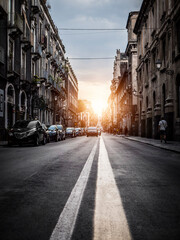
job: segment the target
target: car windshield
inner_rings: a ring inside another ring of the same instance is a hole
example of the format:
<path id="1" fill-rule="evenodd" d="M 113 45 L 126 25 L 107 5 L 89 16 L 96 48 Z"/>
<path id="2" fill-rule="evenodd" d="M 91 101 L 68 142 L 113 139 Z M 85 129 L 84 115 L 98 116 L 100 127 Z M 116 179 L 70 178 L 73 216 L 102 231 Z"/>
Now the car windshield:
<path id="1" fill-rule="evenodd" d="M 64 128 L 60 125 L 57 125 L 58 129 L 61 130 Z"/>
<path id="2" fill-rule="evenodd" d="M 48 130 L 56 130 L 56 126 L 53 125 L 49 127 Z"/>
<path id="3" fill-rule="evenodd" d="M 67 128 L 66 131 L 72 131 L 74 129 L 72 128 Z"/>
<path id="4" fill-rule="evenodd" d="M 88 130 L 97 130 L 97 128 L 95 127 L 89 127 Z"/>
<path id="5" fill-rule="evenodd" d="M 36 127 L 37 121 L 19 121 L 15 123 L 14 128 L 26 128 L 31 129 Z"/>

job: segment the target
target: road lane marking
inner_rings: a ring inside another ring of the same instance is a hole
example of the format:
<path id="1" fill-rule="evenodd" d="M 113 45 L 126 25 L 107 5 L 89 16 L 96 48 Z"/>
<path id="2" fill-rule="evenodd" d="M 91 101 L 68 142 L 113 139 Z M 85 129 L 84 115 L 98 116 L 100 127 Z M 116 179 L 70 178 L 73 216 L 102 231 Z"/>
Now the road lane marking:
<path id="1" fill-rule="evenodd" d="M 121 200 L 120 194 L 115 181 L 112 168 L 109 159 L 107 151 L 102 136 L 100 139 L 100 146 L 98 162 L 98 174 L 96 188 L 95 210 L 94 221 L 94 235 L 93 240 L 130 240 L 131 236 Z"/>
<path id="2" fill-rule="evenodd" d="M 73 233 L 74 228 L 79 210 L 80 206 L 83 196 L 87 183 L 92 165 L 96 151 L 98 143 L 97 139 L 96 142 L 85 164 L 77 181 L 70 195 L 62 212 L 54 229 L 50 238 L 50 240 L 70 240 Z"/>

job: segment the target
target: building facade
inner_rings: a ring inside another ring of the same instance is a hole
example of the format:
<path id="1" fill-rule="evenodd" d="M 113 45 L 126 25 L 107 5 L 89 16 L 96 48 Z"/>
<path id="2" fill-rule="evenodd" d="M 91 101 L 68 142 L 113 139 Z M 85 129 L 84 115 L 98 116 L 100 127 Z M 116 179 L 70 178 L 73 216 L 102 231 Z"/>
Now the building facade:
<path id="1" fill-rule="evenodd" d="M 137 109 L 137 105 L 138 97 L 136 93 L 137 91 L 137 74 L 136 70 L 137 66 L 137 37 L 133 31 L 138 15 L 139 12 L 135 11 L 129 13 L 129 17 L 128 18 L 126 27 L 128 32 L 128 43 L 126 49 L 126 54 L 128 57 L 127 77 L 126 88 L 127 94 L 128 92 L 126 99 L 126 108 L 129 112 L 129 116 L 128 117 L 129 121 L 128 128 L 130 134 L 133 135 L 138 135 L 138 125 L 137 116 L 138 114 Z"/>
<path id="2" fill-rule="evenodd" d="M 153 0 L 150 1 L 144 0 L 141 7 L 135 26 L 134 32 L 137 36 L 138 46 L 138 54 L 137 77 L 138 84 L 137 95 L 139 95 L 138 102 L 138 115 L 139 135 L 146 137 L 158 138 L 158 123 L 161 117 L 164 117 L 168 123 L 168 138 L 171 139 L 180 140 L 180 30 L 179 26 L 180 22 L 180 2 L 177 0 L 161 0 L 163 1 Z"/>
<path id="3" fill-rule="evenodd" d="M 125 116 L 122 111 L 123 106 L 122 105 L 122 100 L 123 96 L 122 95 L 122 90 L 124 93 L 124 89 L 121 87 L 123 83 L 127 84 L 127 76 L 125 79 L 125 74 L 127 70 L 127 65 L 128 61 L 127 57 L 125 53 L 121 53 L 120 50 L 117 50 L 117 55 L 115 58 L 114 65 L 113 78 L 111 82 L 111 94 L 109 100 L 110 107 L 111 111 L 110 110 L 111 118 L 111 127 L 110 125 L 111 132 L 114 131 L 118 131 L 122 128 L 123 128 L 125 124 L 127 125 L 127 115 L 125 118 L 122 116 Z M 126 123 L 123 123 L 125 122 L 126 120 Z"/>
<path id="4" fill-rule="evenodd" d="M 67 121 L 66 125 L 70 127 L 74 127 L 78 126 L 78 116 L 77 112 L 78 104 L 78 82 L 75 74 L 73 70 L 69 61 L 67 61 L 67 65 L 66 65 L 68 73 L 65 85 L 66 84 L 67 93 L 66 108 L 66 117 Z"/>
<path id="5" fill-rule="evenodd" d="M 76 87 L 75 98 L 77 99 L 78 95 L 77 80 L 71 67 L 66 66 L 67 61 L 65 57 L 65 48 L 58 33 L 58 31 L 51 17 L 46 0 L 24 0 L 20 1 L 16 0 L 0 0 L 0 79 L 0 137 L 6 138 L 7 130 L 12 127 L 16 120 L 23 119 L 38 119 L 45 124 L 49 125 L 63 122 L 66 111 L 70 105 L 68 96 L 70 89 L 68 82 L 70 76 L 74 78 L 76 83 Z M 76 108 L 73 108 L 74 114 L 76 113 Z M 67 109 L 66 104 L 69 104 Z"/>

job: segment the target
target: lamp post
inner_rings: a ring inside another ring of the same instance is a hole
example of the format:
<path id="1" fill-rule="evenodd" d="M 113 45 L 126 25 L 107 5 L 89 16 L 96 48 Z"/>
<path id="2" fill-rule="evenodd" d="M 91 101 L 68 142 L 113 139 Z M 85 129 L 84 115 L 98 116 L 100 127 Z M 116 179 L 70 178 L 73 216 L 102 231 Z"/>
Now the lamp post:
<path id="1" fill-rule="evenodd" d="M 156 63 L 156 67 L 158 71 L 160 70 L 162 65 L 162 61 L 159 59 L 157 59 Z M 165 73 L 168 75 L 173 75 L 174 74 L 174 70 L 168 69 L 167 69 Z"/>
<path id="2" fill-rule="evenodd" d="M 159 59 L 158 59 L 155 64 L 156 64 L 156 67 L 159 71 L 162 65 L 162 61 Z"/>

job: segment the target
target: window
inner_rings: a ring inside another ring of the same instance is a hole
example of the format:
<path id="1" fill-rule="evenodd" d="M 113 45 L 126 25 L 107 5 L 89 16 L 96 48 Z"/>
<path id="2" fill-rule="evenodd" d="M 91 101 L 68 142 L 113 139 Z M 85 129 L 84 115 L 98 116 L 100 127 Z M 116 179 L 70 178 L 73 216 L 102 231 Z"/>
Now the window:
<path id="1" fill-rule="evenodd" d="M 177 82 L 176 80 L 177 86 L 177 117 L 180 117 L 180 75 L 177 76 Z"/>
<path id="2" fill-rule="evenodd" d="M 147 95 L 146 100 L 146 109 L 148 109 L 148 103 L 149 105 L 148 97 Z"/>
<path id="3" fill-rule="evenodd" d="M 164 37 L 162 41 L 162 53 L 164 64 L 165 67 L 166 63 L 166 38 Z"/>
<path id="4" fill-rule="evenodd" d="M 22 49 L 22 57 L 21 70 L 21 79 L 24 79 L 22 80 L 26 79 L 26 54 Z"/>
<path id="5" fill-rule="evenodd" d="M 156 67 L 156 53 L 157 52 L 153 51 L 152 56 L 152 70 L 155 71 Z"/>
<path id="6" fill-rule="evenodd" d="M 39 42 L 43 41 L 42 40 L 42 23 L 40 21 L 39 28 Z"/>
<path id="7" fill-rule="evenodd" d="M 11 25 L 12 24 L 14 23 L 14 0 L 9 0 L 9 15 L 8 19 Z"/>
<path id="8" fill-rule="evenodd" d="M 36 75 L 35 72 L 35 63 L 36 62 L 32 61 L 32 78 Z"/>
<path id="9" fill-rule="evenodd" d="M 177 40 L 177 50 L 179 54 L 180 52 L 180 26 L 179 28 L 180 24 L 180 19 L 176 24 Z"/>
<path id="10" fill-rule="evenodd" d="M 154 90 L 153 95 L 153 108 L 155 108 L 156 102 L 156 94 Z"/>
<path id="11" fill-rule="evenodd" d="M 13 67 L 14 61 L 14 44 L 12 40 L 10 38 L 9 43 L 9 55 L 8 53 L 9 57 L 8 65 L 8 69 L 11 73 L 14 69 L 13 70 L 14 65 Z"/>

